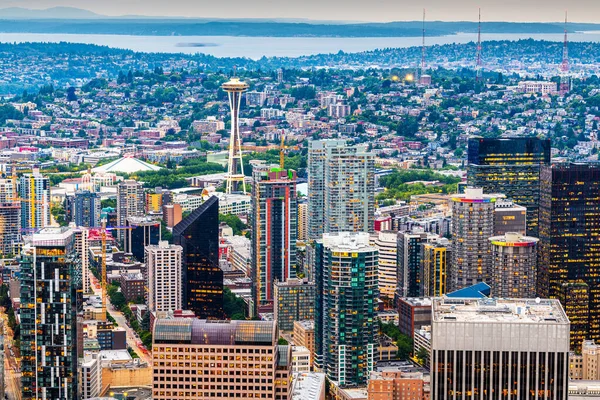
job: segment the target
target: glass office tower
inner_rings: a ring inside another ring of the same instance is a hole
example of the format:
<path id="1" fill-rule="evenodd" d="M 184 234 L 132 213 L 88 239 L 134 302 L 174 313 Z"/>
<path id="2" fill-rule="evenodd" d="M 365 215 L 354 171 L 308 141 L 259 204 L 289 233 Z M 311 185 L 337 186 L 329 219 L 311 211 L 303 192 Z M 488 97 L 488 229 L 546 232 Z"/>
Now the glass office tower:
<path id="1" fill-rule="evenodd" d="M 469 185 L 483 188 L 484 193 L 501 193 L 518 204 L 527 208 L 527 236 L 538 237 L 538 216 L 540 167 L 550 163 L 551 149 L 550 139 L 541 139 L 534 137 L 514 137 L 512 138 L 470 138 L 468 144 L 468 161 L 467 180 Z"/>

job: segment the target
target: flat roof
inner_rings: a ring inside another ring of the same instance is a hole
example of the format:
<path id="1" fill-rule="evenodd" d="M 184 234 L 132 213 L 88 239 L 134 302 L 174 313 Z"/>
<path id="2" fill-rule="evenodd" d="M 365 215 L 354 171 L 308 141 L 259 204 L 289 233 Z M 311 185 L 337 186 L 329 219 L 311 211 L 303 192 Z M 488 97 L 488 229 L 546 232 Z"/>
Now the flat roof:
<path id="1" fill-rule="evenodd" d="M 310 373 L 294 374 L 294 377 L 292 391 L 292 400 L 317 400 L 321 398 L 321 394 L 325 389 L 325 374 L 323 373 L 312 372 Z"/>
<path id="2" fill-rule="evenodd" d="M 560 324 L 568 324 L 569 321 L 559 301 L 555 299 L 471 299 L 445 298 L 435 298 L 433 302 L 433 321 L 438 322 L 475 322 L 510 323 L 537 323 Z"/>

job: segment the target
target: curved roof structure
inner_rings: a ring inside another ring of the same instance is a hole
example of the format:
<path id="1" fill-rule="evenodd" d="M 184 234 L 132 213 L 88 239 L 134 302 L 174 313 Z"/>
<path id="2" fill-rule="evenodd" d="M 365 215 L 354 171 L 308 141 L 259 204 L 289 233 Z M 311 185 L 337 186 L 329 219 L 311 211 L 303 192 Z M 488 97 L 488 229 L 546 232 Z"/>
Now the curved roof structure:
<path id="1" fill-rule="evenodd" d="M 161 168 L 132 157 L 123 157 L 108 164 L 92 169 L 93 172 L 113 172 L 132 173 L 146 171 L 157 171 L 161 169 Z"/>
<path id="2" fill-rule="evenodd" d="M 181 343 L 207 345 L 274 345 L 277 339 L 276 326 L 273 321 L 224 321 L 191 319 L 184 318 L 180 319 L 159 319 L 155 322 L 154 333 L 154 339 L 156 343 Z"/>

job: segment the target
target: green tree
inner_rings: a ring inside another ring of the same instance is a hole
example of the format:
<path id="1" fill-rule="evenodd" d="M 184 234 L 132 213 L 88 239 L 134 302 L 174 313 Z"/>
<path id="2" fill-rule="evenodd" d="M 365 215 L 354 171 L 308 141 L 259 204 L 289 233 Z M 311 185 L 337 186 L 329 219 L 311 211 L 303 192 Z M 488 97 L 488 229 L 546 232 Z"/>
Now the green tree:
<path id="1" fill-rule="evenodd" d="M 219 214 L 219 222 L 225 222 L 228 226 L 232 228 L 234 235 L 242 235 L 244 231 L 247 227 L 241 220 L 237 215 L 229 214 Z"/>

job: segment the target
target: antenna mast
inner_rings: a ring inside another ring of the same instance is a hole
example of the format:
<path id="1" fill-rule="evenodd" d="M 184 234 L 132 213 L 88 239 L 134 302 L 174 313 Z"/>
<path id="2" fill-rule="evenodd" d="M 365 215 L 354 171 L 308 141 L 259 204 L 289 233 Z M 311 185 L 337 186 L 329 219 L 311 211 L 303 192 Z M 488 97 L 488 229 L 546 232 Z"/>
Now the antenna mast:
<path id="1" fill-rule="evenodd" d="M 479 8 L 479 12 L 478 33 L 477 51 L 476 68 L 476 82 L 480 82 L 482 78 L 482 67 L 481 52 L 482 48 L 481 43 L 481 8 Z"/>
<path id="2" fill-rule="evenodd" d="M 425 59 L 426 57 L 425 36 L 426 32 L 425 28 L 426 10 L 424 7 L 423 11 L 423 15 L 422 36 L 422 49 L 421 70 L 421 77 L 425 72 L 426 67 L 426 63 Z"/>
<path id="3" fill-rule="evenodd" d="M 570 67 L 569 63 L 568 50 L 568 30 L 567 32 L 568 14 L 566 10 L 565 13 L 564 39 L 563 50 L 563 57 L 562 62 L 560 68 L 560 83 L 559 90 L 561 94 L 565 94 L 569 92 L 571 87 L 571 82 L 569 74 Z"/>

